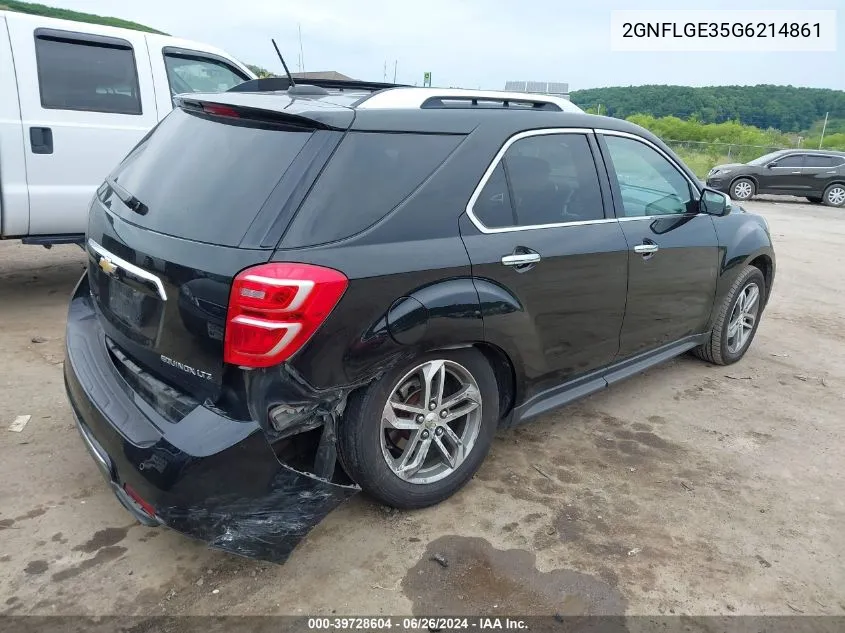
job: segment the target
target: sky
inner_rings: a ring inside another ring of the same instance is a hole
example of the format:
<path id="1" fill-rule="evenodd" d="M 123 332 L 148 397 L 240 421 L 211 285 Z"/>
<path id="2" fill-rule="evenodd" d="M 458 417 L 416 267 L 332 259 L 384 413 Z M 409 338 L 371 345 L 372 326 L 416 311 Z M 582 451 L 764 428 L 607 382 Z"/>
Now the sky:
<path id="1" fill-rule="evenodd" d="M 653 84 L 706 85 L 750 85 L 760 83 L 845 89 L 845 3 L 839 0 L 705 0 L 633 2 L 622 0 L 187 0 L 39 0 L 45 4 L 132 20 L 180 37 L 201 41 L 221 48 L 245 63 L 257 64 L 278 73 L 283 71 L 269 40 L 274 36 L 291 70 L 335 70 L 357 79 L 383 81 L 387 64 L 387 81 L 393 81 L 396 62 L 396 82 L 421 85 L 425 71 L 432 72 L 433 85 L 502 90 L 506 80 L 567 81 L 571 90 L 605 86 Z M 837 9 L 837 53 L 795 53 L 611 52 L 610 47 L 610 11 L 630 9 L 680 9 Z M 299 28 L 302 36 L 302 60 L 299 53 Z"/>

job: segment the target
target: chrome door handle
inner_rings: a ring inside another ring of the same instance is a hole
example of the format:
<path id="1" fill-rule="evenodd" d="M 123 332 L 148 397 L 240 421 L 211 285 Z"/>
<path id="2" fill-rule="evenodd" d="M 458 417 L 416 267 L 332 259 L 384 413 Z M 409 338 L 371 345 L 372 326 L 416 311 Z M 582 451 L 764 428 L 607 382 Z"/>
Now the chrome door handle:
<path id="1" fill-rule="evenodd" d="M 541 260 L 541 255 L 538 253 L 526 253 L 522 254 L 514 254 L 501 257 L 501 264 L 508 266 L 520 266 L 537 263 Z"/>
<path id="2" fill-rule="evenodd" d="M 642 254 L 653 254 L 659 250 L 658 244 L 641 244 L 635 246 L 633 250 L 637 253 Z"/>

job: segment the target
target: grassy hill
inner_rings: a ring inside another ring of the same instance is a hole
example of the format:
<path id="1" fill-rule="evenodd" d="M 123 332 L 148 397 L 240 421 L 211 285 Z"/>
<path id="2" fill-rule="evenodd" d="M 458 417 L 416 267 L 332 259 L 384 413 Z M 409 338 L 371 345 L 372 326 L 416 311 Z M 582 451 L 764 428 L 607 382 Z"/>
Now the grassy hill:
<path id="1" fill-rule="evenodd" d="M 168 35 L 163 32 L 144 25 L 114 17 L 104 16 L 64 9 L 57 8 L 35 3 L 24 2 L 16 0 L 0 0 L 0 10 L 7 10 L 48 17 L 118 27 L 159 34 Z"/>
<path id="2" fill-rule="evenodd" d="M 736 121 L 762 129 L 772 129 L 796 133 L 810 131 L 829 111 L 831 119 L 845 119 L 845 91 L 772 85 L 695 87 L 664 85 L 597 88 L 570 92 L 572 101 L 583 108 L 595 108 L 601 103 L 602 113 L 622 119 L 638 113 L 659 117 L 673 116 L 683 119 L 694 119 L 704 123 L 718 123 Z"/>

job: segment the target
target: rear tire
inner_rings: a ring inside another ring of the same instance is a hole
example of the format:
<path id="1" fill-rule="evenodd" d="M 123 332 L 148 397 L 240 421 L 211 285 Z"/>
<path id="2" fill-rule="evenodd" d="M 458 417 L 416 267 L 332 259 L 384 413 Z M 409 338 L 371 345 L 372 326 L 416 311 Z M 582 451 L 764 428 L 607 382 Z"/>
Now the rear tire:
<path id="1" fill-rule="evenodd" d="M 845 184 L 835 183 L 826 188 L 822 200 L 825 205 L 835 207 L 841 207 L 845 206 Z"/>
<path id="2" fill-rule="evenodd" d="M 351 394 L 338 433 L 338 454 L 347 474 L 370 495 L 386 505 L 404 509 L 421 508 L 439 503 L 458 491 L 471 478 L 488 453 L 498 424 L 498 388 L 494 372 L 482 353 L 474 348 L 426 353 L 391 370 L 367 388 Z"/>
<path id="3" fill-rule="evenodd" d="M 756 187 L 753 181 L 747 178 L 739 178 L 731 184 L 729 192 L 730 197 L 735 200 L 742 201 L 750 200 L 756 194 Z"/>
<path id="4" fill-rule="evenodd" d="M 693 350 L 694 354 L 705 361 L 718 365 L 728 365 L 736 362 L 742 358 L 748 349 L 757 331 L 766 299 L 766 288 L 764 276 L 758 268 L 748 265 L 741 271 L 720 307 L 707 342 Z"/>

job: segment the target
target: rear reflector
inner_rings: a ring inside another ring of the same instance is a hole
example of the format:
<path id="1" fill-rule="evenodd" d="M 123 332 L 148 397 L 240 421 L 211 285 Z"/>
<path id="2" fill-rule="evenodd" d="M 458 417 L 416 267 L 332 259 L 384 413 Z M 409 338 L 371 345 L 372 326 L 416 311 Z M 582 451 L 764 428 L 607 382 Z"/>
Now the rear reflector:
<path id="1" fill-rule="evenodd" d="M 284 362 L 303 346 L 329 315 L 349 285 L 346 276 L 333 269 L 308 264 L 292 263 L 268 263 L 244 270 L 235 277 L 230 295 L 224 339 L 224 362 L 250 368 L 267 367 Z"/>
<path id="2" fill-rule="evenodd" d="M 132 500 L 136 503 L 151 517 L 155 517 L 156 513 L 154 507 L 140 496 L 132 487 L 127 484 L 124 484 L 124 490 Z"/>

